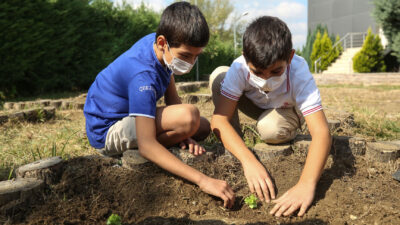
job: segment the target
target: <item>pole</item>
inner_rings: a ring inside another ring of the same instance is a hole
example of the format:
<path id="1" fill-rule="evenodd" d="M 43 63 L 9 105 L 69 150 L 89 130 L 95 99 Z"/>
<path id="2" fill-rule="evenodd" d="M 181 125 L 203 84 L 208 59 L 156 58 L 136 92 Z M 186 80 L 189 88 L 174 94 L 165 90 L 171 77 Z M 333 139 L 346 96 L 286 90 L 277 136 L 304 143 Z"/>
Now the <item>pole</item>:
<path id="1" fill-rule="evenodd" d="M 236 57 L 236 49 L 237 45 L 236 36 L 236 22 L 235 22 L 233 27 L 234 37 L 234 57 Z"/>
<path id="2" fill-rule="evenodd" d="M 234 41 L 234 56 L 236 57 L 237 42 L 236 39 L 236 29 L 237 23 L 240 19 L 242 17 L 248 15 L 248 12 L 247 11 L 245 12 L 239 16 L 239 18 L 235 21 L 233 25 Z"/>
<path id="3" fill-rule="evenodd" d="M 199 81 L 199 58 L 197 58 L 196 67 L 196 81 Z M 195 0 L 195 4 L 197 7 L 197 0 Z"/>

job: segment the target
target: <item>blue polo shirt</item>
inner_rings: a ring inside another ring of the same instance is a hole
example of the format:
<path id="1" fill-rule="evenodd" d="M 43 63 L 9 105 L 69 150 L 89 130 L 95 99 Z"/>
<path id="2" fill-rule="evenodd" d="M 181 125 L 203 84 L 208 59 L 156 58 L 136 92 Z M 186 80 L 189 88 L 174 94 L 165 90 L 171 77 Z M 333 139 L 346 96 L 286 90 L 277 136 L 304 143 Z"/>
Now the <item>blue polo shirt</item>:
<path id="1" fill-rule="evenodd" d="M 162 66 L 155 54 L 153 47 L 155 40 L 155 32 L 144 37 L 137 42 L 127 51 L 120 56 L 97 75 L 96 79 L 89 89 L 84 109 L 84 113 L 86 120 L 86 131 L 90 144 L 95 148 L 103 148 L 105 145 L 105 139 L 109 128 L 115 123 L 125 117 L 130 116 L 142 116 L 151 118 L 155 118 L 157 100 L 163 96 L 169 84 L 170 80 L 171 71 Z"/>

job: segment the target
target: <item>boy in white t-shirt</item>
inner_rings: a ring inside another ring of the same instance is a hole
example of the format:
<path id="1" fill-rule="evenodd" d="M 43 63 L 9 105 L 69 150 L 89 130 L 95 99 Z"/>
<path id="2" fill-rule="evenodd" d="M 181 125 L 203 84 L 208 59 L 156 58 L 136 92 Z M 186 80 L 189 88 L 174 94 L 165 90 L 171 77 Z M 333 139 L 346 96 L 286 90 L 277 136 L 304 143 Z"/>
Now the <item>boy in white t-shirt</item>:
<path id="1" fill-rule="evenodd" d="M 278 199 L 273 201 L 275 205 L 270 213 L 276 216 L 288 216 L 299 210 L 298 216 L 302 216 L 313 201 L 316 186 L 324 167 L 331 145 L 331 139 L 325 115 L 322 109 L 320 95 L 306 62 L 303 58 L 295 55 L 292 46 L 291 34 L 285 23 L 276 17 L 263 16 L 257 19 L 248 26 L 243 37 L 243 55 L 236 59 L 230 67 L 219 67 L 210 75 L 210 87 L 212 91 L 215 110 L 211 123 L 212 130 L 222 141 L 224 145 L 241 163 L 251 192 L 256 192 L 260 199 L 268 201 L 275 198 L 275 189 L 274 184 L 266 169 L 246 146 L 242 139 L 238 117 L 237 107 L 244 113 L 257 121 L 257 129 L 262 139 L 267 143 L 277 144 L 291 141 L 296 135 L 296 131 L 304 119 L 308 127 L 312 138 L 305 165 L 298 183 L 290 189 Z"/>

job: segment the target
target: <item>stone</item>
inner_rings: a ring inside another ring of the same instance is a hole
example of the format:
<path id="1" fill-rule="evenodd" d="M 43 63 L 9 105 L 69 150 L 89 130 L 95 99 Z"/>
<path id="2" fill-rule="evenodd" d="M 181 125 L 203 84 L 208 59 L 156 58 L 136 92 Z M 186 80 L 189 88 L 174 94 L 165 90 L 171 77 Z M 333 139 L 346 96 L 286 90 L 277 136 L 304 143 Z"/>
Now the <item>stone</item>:
<path id="1" fill-rule="evenodd" d="M 200 101 L 199 100 L 198 96 L 194 95 L 185 95 L 187 96 L 183 96 L 182 102 L 190 104 L 195 104 Z"/>
<path id="2" fill-rule="evenodd" d="M 49 105 L 57 109 L 61 108 L 62 102 L 61 100 L 53 100 L 55 101 L 51 101 Z"/>
<path id="3" fill-rule="evenodd" d="M 355 155 L 364 155 L 366 150 L 366 140 L 364 138 L 356 137 L 351 137 L 349 140 L 349 147 L 351 152 Z"/>
<path id="4" fill-rule="evenodd" d="M 25 103 L 21 102 L 22 103 L 15 103 L 14 105 L 14 109 L 17 110 L 21 110 L 25 108 Z"/>
<path id="5" fill-rule="evenodd" d="M 10 120 L 11 119 L 14 120 L 18 120 L 20 121 L 24 119 L 24 113 L 22 112 L 16 112 L 9 115 Z"/>
<path id="6" fill-rule="evenodd" d="M 34 101 L 29 101 L 25 102 L 26 107 L 29 108 L 36 106 L 37 106 L 37 103 Z"/>
<path id="7" fill-rule="evenodd" d="M 77 102 L 79 103 L 74 103 L 74 107 L 72 108 L 82 110 L 84 109 L 84 103 Z"/>
<path id="8" fill-rule="evenodd" d="M 15 102 L 6 102 L 6 104 L 5 102 L 3 106 L 4 110 L 9 110 L 13 109 L 14 103 Z"/>
<path id="9" fill-rule="evenodd" d="M 72 107 L 72 102 L 68 101 L 62 101 L 61 108 L 61 109 L 65 109 L 65 110 L 73 108 Z"/>
<path id="10" fill-rule="evenodd" d="M 86 98 L 87 97 L 87 93 L 84 93 L 80 95 L 79 94 L 78 98 Z"/>
<path id="11" fill-rule="evenodd" d="M 199 94 L 193 95 L 195 94 L 191 94 L 183 96 L 183 102 L 190 104 L 203 103 L 204 103 L 208 102 L 212 100 L 211 94 Z"/>
<path id="12" fill-rule="evenodd" d="M 385 141 L 382 141 L 378 142 L 367 142 L 366 147 L 366 157 L 374 161 L 383 162 L 395 161 L 400 155 L 400 145 L 395 142 Z"/>
<path id="13" fill-rule="evenodd" d="M 182 149 L 175 147 L 169 149 L 172 154 L 173 154 L 183 162 L 188 165 L 193 166 L 195 163 L 200 162 L 207 162 L 213 158 L 214 157 L 214 153 L 212 152 L 208 152 L 204 153 L 201 155 L 196 156 L 189 152 L 188 149 Z"/>
<path id="14" fill-rule="evenodd" d="M 37 121 L 39 116 L 39 109 L 29 109 L 22 111 L 24 115 L 24 119 L 28 121 Z"/>
<path id="15" fill-rule="evenodd" d="M 38 103 L 38 105 L 42 106 L 40 107 L 45 107 L 49 106 L 51 101 L 49 100 L 39 100 Z"/>
<path id="16" fill-rule="evenodd" d="M 47 107 L 43 108 L 44 115 L 46 120 L 52 119 L 55 118 L 56 109 L 53 107 Z"/>
<path id="17" fill-rule="evenodd" d="M 297 135 L 294 140 L 294 144 L 293 145 L 296 152 L 303 153 L 307 154 L 308 152 L 309 147 L 311 143 L 311 136 L 309 135 Z"/>
<path id="18" fill-rule="evenodd" d="M 149 162 L 148 160 L 141 156 L 138 150 L 128 150 L 124 152 L 122 157 L 121 159 L 122 163 L 122 167 L 129 169 L 137 169 L 137 167 L 144 164 Z"/>
<path id="19" fill-rule="evenodd" d="M 328 119 L 328 127 L 331 133 L 335 132 L 339 130 L 341 125 L 341 121 L 340 120 Z"/>
<path id="20" fill-rule="evenodd" d="M 25 203 L 29 203 L 29 201 L 41 196 L 43 190 L 45 186 L 43 180 L 39 180 L 34 178 L 18 178 L 14 180 L 2 181 L 0 183 L 0 214 L 6 214 L 9 210 L 13 211 L 15 208 L 20 206 Z"/>
<path id="21" fill-rule="evenodd" d="M 258 158 L 262 161 L 266 161 L 275 158 L 279 156 L 286 156 L 292 154 L 293 152 L 292 148 L 290 144 L 284 144 L 274 145 L 263 143 L 258 143 L 253 147 L 253 151 Z"/>
<path id="22" fill-rule="evenodd" d="M 398 171 L 397 169 L 397 173 L 396 171 L 392 176 L 395 180 L 400 181 L 400 169 Z"/>
<path id="23" fill-rule="evenodd" d="M 9 118 L 9 116 L 5 114 L 0 114 L 0 125 L 4 123 L 8 122 Z"/>
<path id="24" fill-rule="evenodd" d="M 43 180 L 46 184 L 53 184 L 59 181 L 60 176 L 62 172 L 63 166 L 63 160 L 61 157 L 57 156 L 55 157 L 54 157 L 43 159 L 24 165 L 20 167 L 16 170 L 16 177 L 19 178 L 34 178 Z"/>

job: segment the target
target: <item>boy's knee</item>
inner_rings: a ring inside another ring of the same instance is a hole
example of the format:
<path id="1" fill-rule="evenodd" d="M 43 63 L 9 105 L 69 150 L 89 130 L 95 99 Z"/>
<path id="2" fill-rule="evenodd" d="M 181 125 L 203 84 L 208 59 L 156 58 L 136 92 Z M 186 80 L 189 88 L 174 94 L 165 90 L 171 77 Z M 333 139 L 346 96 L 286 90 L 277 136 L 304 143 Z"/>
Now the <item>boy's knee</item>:
<path id="1" fill-rule="evenodd" d="M 221 83 L 225 76 L 227 71 L 229 70 L 229 67 L 227 66 L 219 66 L 212 72 L 209 78 L 209 87 L 212 93 L 215 93 L 220 91 L 220 89 Z"/>
<path id="2" fill-rule="evenodd" d="M 200 113 L 198 109 L 194 105 L 186 104 L 182 104 L 182 108 L 180 116 L 181 125 L 181 129 L 180 127 L 182 133 L 190 136 L 194 134 L 199 129 L 200 123 Z"/>
<path id="3" fill-rule="evenodd" d="M 274 121 L 261 121 L 265 123 L 258 123 L 257 125 L 257 129 L 260 135 L 261 140 L 262 140 L 267 143 L 272 144 L 279 144 L 287 142 L 291 140 L 295 137 L 296 131 L 296 129 L 291 129 L 287 127 L 282 126 L 278 123 Z"/>

